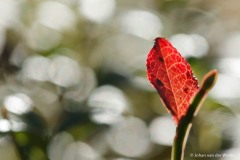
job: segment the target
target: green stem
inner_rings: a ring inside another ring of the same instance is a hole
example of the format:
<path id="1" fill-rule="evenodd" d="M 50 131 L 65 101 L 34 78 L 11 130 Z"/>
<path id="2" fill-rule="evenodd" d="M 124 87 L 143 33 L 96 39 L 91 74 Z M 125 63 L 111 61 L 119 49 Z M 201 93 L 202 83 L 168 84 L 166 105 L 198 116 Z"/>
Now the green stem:
<path id="1" fill-rule="evenodd" d="M 194 117 L 195 116 L 196 116 L 204 101 L 207 95 L 207 94 L 214 85 L 216 81 L 217 77 L 217 72 L 218 71 L 214 70 L 206 74 L 204 78 L 203 77 L 203 82 L 199 90 L 194 97 L 185 116 L 181 118 L 177 127 L 176 132 L 176 133 L 172 149 L 172 155 L 171 159 L 174 160 L 183 160 L 184 158 L 184 152 L 188 136 L 192 125 L 192 121 Z"/>

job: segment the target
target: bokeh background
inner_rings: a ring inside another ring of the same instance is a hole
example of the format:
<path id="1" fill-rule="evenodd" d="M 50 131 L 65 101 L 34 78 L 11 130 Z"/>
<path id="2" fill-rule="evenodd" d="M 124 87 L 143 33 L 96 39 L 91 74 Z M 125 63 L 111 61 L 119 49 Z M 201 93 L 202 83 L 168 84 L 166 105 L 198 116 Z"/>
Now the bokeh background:
<path id="1" fill-rule="evenodd" d="M 240 122 L 239 118 L 240 106 L 240 3 L 236 0 L 221 1 L 217 0 L 202 1 L 178 0 L 0 0 L 0 156 L 0 160 L 169 160 L 175 130 L 175 126 L 170 115 L 165 109 L 159 99 L 158 95 L 147 80 L 145 62 L 148 53 L 153 45 L 155 37 L 162 36 L 167 37 L 189 62 L 193 68 L 195 76 L 201 81 L 203 75 L 212 69 L 217 69 L 219 73 L 219 78 L 216 85 L 208 97 L 193 124 L 185 151 L 185 160 L 194 159 L 208 160 L 215 159 L 240 160 Z M 189 156 L 195 154 L 213 154 L 214 158 Z"/>

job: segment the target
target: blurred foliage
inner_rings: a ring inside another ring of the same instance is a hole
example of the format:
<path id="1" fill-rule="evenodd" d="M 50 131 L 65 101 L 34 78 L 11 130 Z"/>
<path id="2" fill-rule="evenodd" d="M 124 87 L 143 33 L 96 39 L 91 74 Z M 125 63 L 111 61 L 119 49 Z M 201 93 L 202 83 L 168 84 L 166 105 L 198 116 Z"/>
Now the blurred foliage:
<path id="1" fill-rule="evenodd" d="M 193 122 L 193 127 L 186 148 L 185 159 L 199 159 L 199 157 L 190 157 L 190 154 L 227 153 L 234 154 L 228 160 L 239 159 L 238 155 L 240 146 L 239 115 L 240 94 L 239 71 L 239 45 L 240 39 L 239 2 L 235 0 L 228 2 L 213 0 L 209 1 L 167 0 L 104 0 L 46 0 L 42 1 L 20 0 L 1 0 L 0 5 L 0 100 L 1 104 L 0 125 L 0 160 L 160 160 L 166 160 L 170 159 L 172 139 L 175 127 L 169 115 L 162 104 L 157 93 L 148 82 L 145 69 L 145 63 L 146 57 L 153 44 L 155 37 L 166 36 L 190 63 L 199 82 L 204 74 L 215 67 L 220 72 L 219 81 L 204 104 L 199 114 Z M 225 60 L 237 63 L 225 63 Z M 203 157 L 207 160 L 213 158 Z"/>

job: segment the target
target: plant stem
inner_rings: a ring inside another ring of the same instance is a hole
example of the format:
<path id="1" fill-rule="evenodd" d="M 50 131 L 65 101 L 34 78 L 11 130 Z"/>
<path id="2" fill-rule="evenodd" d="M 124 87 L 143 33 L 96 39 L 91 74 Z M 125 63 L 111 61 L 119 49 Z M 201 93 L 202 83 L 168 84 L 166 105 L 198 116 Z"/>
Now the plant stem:
<path id="1" fill-rule="evenodd" d="M 216 81 L 217 77 L 217 72 L 218 71 L 214 70 L 206 74 L 203 79 L 203 82 L 199 90 L 194 97 L 185 116 L 181 118 L 177 127 L 173 145 L 172 150 L 172 155 L 171 159 L 174 160 L 183 160 L 184 158 L 184 152 L 188 136 L 192 125 L 192 121 L 194 117 L 195 116 L 196 116 L 204 101 L 207 95 L 207 94 L 214 85 Z"/>

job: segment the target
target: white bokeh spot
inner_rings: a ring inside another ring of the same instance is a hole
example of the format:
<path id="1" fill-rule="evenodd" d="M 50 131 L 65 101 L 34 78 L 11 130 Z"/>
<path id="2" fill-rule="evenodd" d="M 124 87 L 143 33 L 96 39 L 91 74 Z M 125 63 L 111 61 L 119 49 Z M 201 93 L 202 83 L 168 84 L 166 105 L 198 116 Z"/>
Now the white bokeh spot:
<path id="1" fill-rule="evenodd" d="M 121 28 L 124 32 L 143 38 L 148 40 L 152 40 L 153 39 L 160 34 L 163 28 L 163 26 L 160 18 L 155 15 L 154 14 L 147 11 L 139 10 L 135 10 L 124 13 L 125 14 L 121 15 L 120 20 Z"/>
<path id="2" fill-rule="evenodd" d="M 167 116 L 162 116 L 164 117 L 159 117 L 154 119 L 151 123 L 149 129 L 152 141 L 158 144 L 170 146 L 173 144 L 173 140 L 175 135 L 176 126 L 172 118 Z"/>
<path id="3" fill-rule="evenodd" d="M 32 100 L 26 95 L 22 93 L 18 93 L 16 94 L 10 95 L 4 98 L 4 105 L 7 109 L 9 111 L 16 114 L 21 114 L 29 112 L 32 108 Z"/>
<path id="4" fill-rule="evenodd" d="M 59 30 L 67 29 L 72 27 L 75 23 L 75 16 L 73 12 L 68 6 L 63 4 L 56 1 L 47 1 L 42 3 L 41 3 L 38 9 L 38 19 L 40 23 L 54 29 Z"/>
<path id="5" fill-rule="evenodd" d="M 83 16 L 91 21 L 99 23 L 103 22 L 110 18 L 111 16 L 114 12 L 116 3 L 115 0 L 80 0 L 79 11 Z"/>

